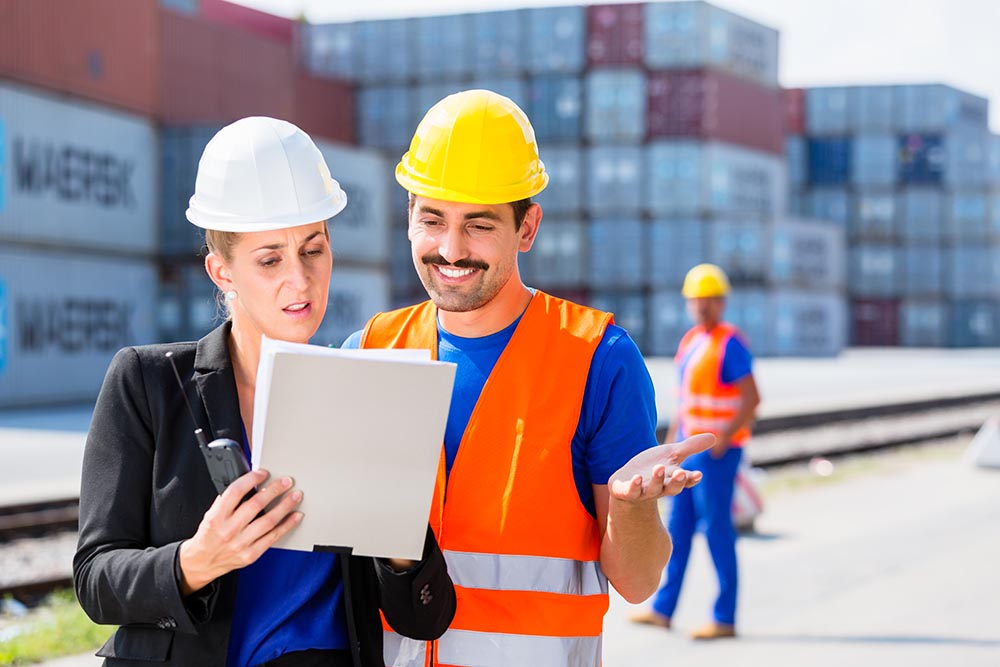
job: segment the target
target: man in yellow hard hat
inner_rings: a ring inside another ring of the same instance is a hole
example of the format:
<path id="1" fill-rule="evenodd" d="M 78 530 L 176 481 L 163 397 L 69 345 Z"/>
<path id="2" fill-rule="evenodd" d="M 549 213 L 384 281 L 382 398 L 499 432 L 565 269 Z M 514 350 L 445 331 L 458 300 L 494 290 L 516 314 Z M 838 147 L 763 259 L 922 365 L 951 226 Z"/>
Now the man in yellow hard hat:
<path id="1" fill-rule="evenodd" d="M 692 456 L 689 465 L 703 474 L 703 481 L 698 487 L 685 490 L 673 500 L 668 526 L 674 545 L 674 553 L 667 567 L 664 585 L 657 591 L 651 610 L 633 617 L 634 621 L 669 628 L 679 597 L 695 528 L 702 524 L 717 573 L 720 591 L 713 610 L 713 620 L 691 633 L 695 639 L 712 639 L 734 636 L 738 576 L 735 545 L 736 535 L 731 512 L 735 479 L 742 456 L 742 448 L 751 435 L 749 426 L 760 400 L 752 370 L 752 357 L 743 334 L 722 319 L 730 286 L 727 276 L 717 265 L 701 264 L 688 271 L 682 290 L 695 325 L 680 341 L 675 362 L 680 382 L 677 415 L 670 425 L 668 440 L 700 433 L 712 433 L 718 438 L 711 450 Z"/>
<path id="2" fill-rule="evenodd" d="M 608 581 L 629 601 L 638 602 L 653 594 L 670 552 L 670 539 L 658 517 L 656 500 L 696 484 L 701 476 L 678 468 L 685 458 L 711 446 L 715 438 L 705 435 L 679 444 L 656 445 L 653 386 L 637 347 L 610 315 L 525 287 L 518 271 L 518 253 L 529 251 L 541 225 L 542 208 L 531 200 L 549 182 L 528 119 L 511 100 L 489 91 L 473 90 L 451 95 L 429 109 L 396 170 L 396 179 L 409 193 L 408 231 L 414 265 L 431 300 L 375 317 L 344 346 L 425 348 L 458 366 L 431 518 L 459 596 L 455 621 L 439 641 L 420 645 L 387 631 L 386 665 L 412 667 L 432 662 L 451 665 L 529 665 L 593 667 L 600 665 L 603 617 L 608 608 Z"/>

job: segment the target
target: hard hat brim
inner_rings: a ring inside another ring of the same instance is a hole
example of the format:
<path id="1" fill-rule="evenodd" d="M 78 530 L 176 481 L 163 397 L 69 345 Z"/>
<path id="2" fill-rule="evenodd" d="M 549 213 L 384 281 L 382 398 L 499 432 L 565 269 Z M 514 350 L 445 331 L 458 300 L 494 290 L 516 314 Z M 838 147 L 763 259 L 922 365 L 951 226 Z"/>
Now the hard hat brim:
<path id="1" fill-rule="evenodd" d="M 327 198 L 304 210 L 283 216 L 273 217 L 250 217 L 226 215 L 207 211 L 197 203 L 195 195 L 191 197 L 186 214 L 188 221 L 201 228 L 224 232 L 244 233 L 258 231 L 270 231 L 289 228 L 328 220 L 343 211 L 347 204 L 347 195 L 341 190 L 330 194 Z"/>
<path id="2" fill-rule="evenodd" d="M 438 200 L 472 204 L 495 205 L 519 201 L 535 196 L 545 189 L 549 182 L 549 175 L 544 169 L 544 165 L 539 161 L 541 170 L 527 182 L 519 183 L 507 188 L 491 188 L 487 195 L 478 195 L 436 185 L 419 176 L 406 166 L 409 155 L 408 151 L 397 165 L 395 172 L 395 177 L 398 184 L 412 194 Z"/>

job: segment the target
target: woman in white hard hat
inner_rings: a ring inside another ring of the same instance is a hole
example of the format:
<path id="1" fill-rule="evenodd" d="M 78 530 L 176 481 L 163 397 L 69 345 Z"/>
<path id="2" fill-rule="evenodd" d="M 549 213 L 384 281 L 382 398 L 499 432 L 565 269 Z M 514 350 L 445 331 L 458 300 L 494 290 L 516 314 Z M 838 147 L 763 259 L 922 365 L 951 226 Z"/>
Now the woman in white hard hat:
<path id="1" fill-rule="evenodd" d="M 205 148 L 187 217 L 206 232 L 206 269 L 224 297 L 230 318 L 198 342 L 123 348 L 112 361 L 97 401 L 85 451 L 80 504 L 80 537 L 74 564 L 75 587 L 82 606 L 96 622 L 121 626 L 98 653 L 109 665 L 156 664 L 212 666 L 383 666 L 380 609 L 396 631 L 417 639 L 434 639 L 444 632 L 455 613 L 455 594 L 442 557 L 430 530 L 421 562 L 384 560 L 268 548 L 301 520 L 296 508 L 302 497 L 291 479 L 269 479 L 265 470 L 246 473 L 217 496 L 166 352 L 171 352 L 198 420 L 213 436 L 242 442 L 247 459 L 261 336 L 306 343 L 318 328 L 325 314 L 332 263 L 327 220 L 343 210 L 347 199 L 310 138 L 295 126 L 277 119 L 245 118 L 221 130 Z"/>

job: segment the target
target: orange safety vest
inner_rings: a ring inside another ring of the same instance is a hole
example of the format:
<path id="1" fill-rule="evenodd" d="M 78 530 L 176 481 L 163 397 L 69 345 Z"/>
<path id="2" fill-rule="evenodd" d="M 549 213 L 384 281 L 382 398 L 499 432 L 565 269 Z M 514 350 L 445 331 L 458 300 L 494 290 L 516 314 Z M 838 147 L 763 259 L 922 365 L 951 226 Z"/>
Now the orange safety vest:
<path id="1" fill-rule="evenodd" d="M 683 369 L 680 385 L 678 413 L 679 424 L 686 437 L 702 433 L 712 433 L 717 435 L 729 425 L 740 409 L 742 400 L 737 385 L 722 383 L 721 370 L 728 341 L 735 336 L 743 336 L 737 329 L 728 323 L 720 323 L 709 333 L 701 326 L 697 326 L 688 331 L 682 339 L 675 358 L 676 367 Z M 742 446 L 752 435 L 748 425 L 743 427 L 734 435 L 729 444 L 734 447 Z"/>
<path id="2" fill-rule="evenodd" d="M 385 661 L 391 667 L 529 665 L 536 667 L 597 667 L 600 663 L 603 618 L 609 605 L 607 580 L 601 569 L 599 524 L 580 502 L 572 471 L 571 442 L 577 428 L 591 359 L 613 316 L 536 292 L 484 387 L 464 433 L 451 473 L 446 482 L 443 452 L 430 520 L 456 587 L 457 611 L 449 630 L 436 643 L 406 639 L 386 628 Z M 430 302 L 375 316 L 364 329 L 361 348 L 428 348 L 437 359 L 437 310 Z"/>

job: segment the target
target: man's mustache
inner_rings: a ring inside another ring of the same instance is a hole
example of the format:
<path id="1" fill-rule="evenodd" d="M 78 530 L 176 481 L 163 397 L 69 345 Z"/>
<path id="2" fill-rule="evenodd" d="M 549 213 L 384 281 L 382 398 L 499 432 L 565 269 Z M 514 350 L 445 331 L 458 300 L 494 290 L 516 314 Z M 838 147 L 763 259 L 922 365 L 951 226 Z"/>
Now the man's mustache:
<path id="1" fill-rule="evenodd" d="M 453 262 L 449 262 L 443 258 L 439 253 L 430 253 L 421 257 L 421 261 L 425 264 L 432 265 L 448 266 L 461 269 L 477 269 L 485 271 L 489 269 L 489 265 L 481 260 L 469 259 L 463 259 Z"/>

